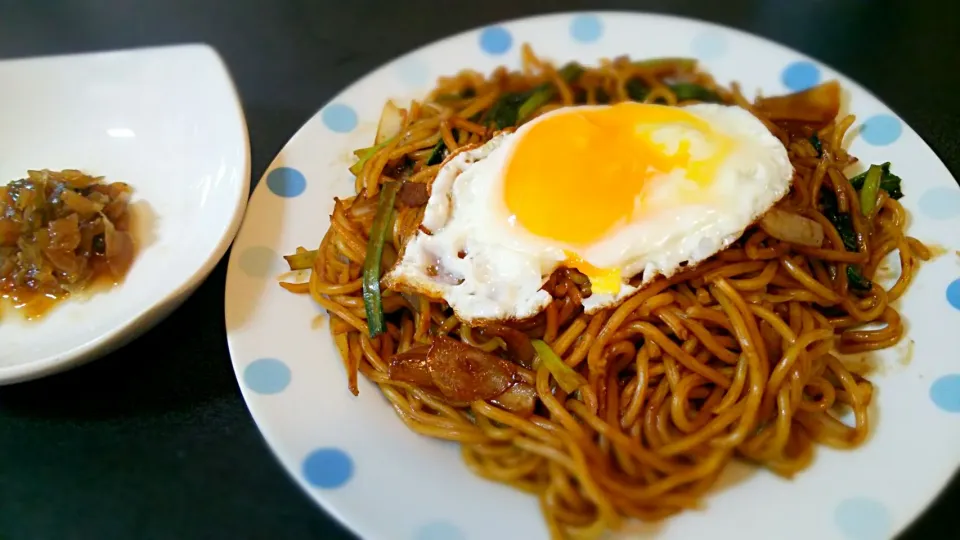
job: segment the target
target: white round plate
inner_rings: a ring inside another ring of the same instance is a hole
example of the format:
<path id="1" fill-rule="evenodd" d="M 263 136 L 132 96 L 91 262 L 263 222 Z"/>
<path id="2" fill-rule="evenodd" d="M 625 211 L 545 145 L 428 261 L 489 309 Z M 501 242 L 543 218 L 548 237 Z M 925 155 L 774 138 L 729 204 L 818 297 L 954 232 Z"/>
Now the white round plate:
<path id="1" fill-rule="evenodd" d="M 281 256 L 301 245 L 315 248 L 327 228 L 334 196 L 352 195 L 353 179 L 347 169 L 352 150 L 371 144 L 381 108 L 386 99 L 423 96 L 437 77 L 468 68 L 488 72 L 502 64 L 519 67 L 519 45 L 528 41 L 539 55 L 560 62 L 571 60 L 594 64 L 599 58 L 628 54 L 634 58 L 697 55 L 719 82 L 739 81 L 749 96 L 758 88 L 769 96 L 837 77 L 850 94 L 850 109 L 863 127 L 851 150 L 867 164 L 889 161 L 904 180 L 904 203 L 911 215 L 910 234 L 949 251 L 924 267 L 899 306 L 909 325 L 909 338 L 880 356 L 882 366 L 874 376 L 878 389 L 873 434 L 862 449 L 842 453 L 819 447 L 814 465 L 791 482 L 743 465 L 733 465 L 699 511 L 689 511 L 660 524 L 633 528 L 648 537 L 683 540 L 703 536 L 744 540 L 835 539 L 885 539 L 900 531 L 928 505 L 960 463 L 960 366 L 956 361 L 955 332 L 960 326 L 960 271 L 955 250 L 960 249 L 960 188 L 923 140 L 870 93 L 825 65 L 782 46 L 726 27 L 672 17 L 607 12 L 598 14 L 561 14 L 513 21 L 463 33 L 417 50 L 372 72 L 336 96 L 295 135 L 273 162 L 253 195 L 230 260 L 226 290 L 226 318 L 231 354 L 245 399 L 266 440 L 287 469 L 308 494 L 364 539 L 458 540 L 541 539 L 548 535 L 535 498 L 474 476 L 464 467 L 456 446 L 414 434 L 405 427 L 375 386 L 363 380 L 358 398 L 348 393 L 344 370 L 320 311 L 308 298 L 287 293 L 275 281 L 284 268 Z M 901 362 L 912 346 L 912 362 Z"/>
<path id="2" fill-rule="evenodd" d="M 243 112 L 229 75 L 218 54 L 207 45 L 184 45 L 133 50 L 0 61 L 0 184 L 25 177 L 27 169 L 76 169 L 132 185 L 131 210 L 138 253 L 122 285 L 61 303 L 40 320 L 27 321 L 12 312 L 0 316 L 0 384 L 14 383 L 60 371 L 109 352 L 146 331 L 177 307 L 207 276 L 226 251 L 238 229 L 249 192 L 249 147 Z"/>

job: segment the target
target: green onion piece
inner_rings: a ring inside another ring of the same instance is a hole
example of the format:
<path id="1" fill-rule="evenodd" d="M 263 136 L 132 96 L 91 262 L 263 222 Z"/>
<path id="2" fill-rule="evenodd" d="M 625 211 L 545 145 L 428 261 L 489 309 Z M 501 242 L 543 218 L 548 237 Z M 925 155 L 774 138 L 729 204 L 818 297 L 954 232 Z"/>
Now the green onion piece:
<path id="1" fill-rule="evenodd" d="M 362 294 L 367 317 L 367 321 L 370 337 L 375 337 L 385 331 L 385 327 L 380 286 L 381 263 L 383 248 L 390 229 L 394 211 L 394 203 L 396 195 L 400 187 L 400 182 L 388 182 L 382 186 L 379 198 L 377 210 L 372 225 L 363 268 Z"/>
<path id="2" fill-rule="evenodd" d="M 519 122 L 530 116 L 534 112 L 553 97 L 554 91 L 551 87 L 551 89 L 545 89 L 535 92 L 525 101 L 521 105 L 518 110 L 517 117 L 517 121 Z"/>
<path id="3" fill-rule="evenodd" d="M 517 117 L 518 122 L 522 121 L 552 99 L 556 92 L 554 86 L 550 83 L 546 83 L 536 89 L 520 106 L 518 110 Z M 558 74 L 565 82 L 570 83 L 576 81 L 582 75 L 584 71 L 583 67 L 576 63 L 572 62 L 567 64 L 558 71 Z"/>
<path id="4" fill-rule="evenodd" d="M 882 174 L 882 167 L 875 165 L 871 165 L 868 170 L 860 194 L 860 199 L 861 213 L 865 216 L 871 214 L 876 205 Z"/>
<path id="5" fill-rule="evenodd" d="M 354 154 L 360 159 L 350 167 L 349 170 L 355 177 L 359 175 L 365 163 L 379 150 L 383 148 L 391 142 L 394 138 L 390 138 L 370 147 L 354 151 Z"/>
<path id="6" fill-rule="evenodd" d="M 284 256 L 284 258 L 287 262 L 291 271 L 305 270 L 311 268 L 319 250 L 300 250 L 294 254 Z"/>
<path id="7" fill-rule="evenodd" d="M 632 66 L 646 70 L 659 71 L 665 70 L 682 72 L 689 71 L 693 71 L 697 65 L 697 60 L 690 58 L 656 58 L 632 62 Z"/>
<path id="8" fill-rule="evenodd" d="M 569 394 L 573 392 L 586 383 L 582 376 L 565 363 L 551 348 L 550 346 L 541 340 L 533 339 L 531 342 L 535 349 L 540 360 L 550 372 L 563 390 Z"/>

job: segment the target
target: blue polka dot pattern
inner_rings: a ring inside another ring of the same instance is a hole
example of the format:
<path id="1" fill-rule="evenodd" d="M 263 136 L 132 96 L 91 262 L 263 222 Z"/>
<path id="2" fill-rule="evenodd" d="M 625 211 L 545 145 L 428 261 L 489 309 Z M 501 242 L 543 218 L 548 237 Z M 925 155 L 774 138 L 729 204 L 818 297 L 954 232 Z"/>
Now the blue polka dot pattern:
<path id="1" fill-rule="evenodd" d="M 427 524 L 419 528 L 413 537 L 413 540 L 464 540 L 465 536 L 459 528 L 448 522 L 442 521 L 438 521 Z"/>
<path id="2" fill-rule="evenodd" d="M 303 174 L 296 169 L 289 167 L 277 167 L 268 173 L 267 178 L 267 185 L 271 192 L 278 196 L 288 198 L 300 196 L 305 191 L 306 185 L 306 180 Z"/>
<path id="3" fill-rule="evenodd" d="M 310 484 L 319 488 L 330 489 L 339 488 L 348 482 L 354 473 L 354 465 L 350 456 L 342 450 L 335 448 L 320 448 L 309 454 L 303 462 L 303 475 Z"/>
<path id="4" fill-rule="evenodd" d="M 591 43 L 597 41 L 601 36 L 603 32 L 602 22 L 598 16 L 585 14 L 574 17 L 570 26 L 570 31 L 572 38 L 576 41 L 583 43 Z"/>
<path id="5" fill-rule="evenodd" d="M 481 32 L 479 40 L 481 49 L 489 54 L 498 55 L 505 53 L 512 47 L 512 37 L 508 30 L 502 27 L 496 26 L 486 28 Z"/>
<path id="6" fill-rule="evenodd" d="M 705 60 L 710 60 L 718 58 L 722 56 L 726 53 L 728 45 L 725 37 L 722 33 L 711 30 L 698 34 L 693 40 L 691 44 L 691 50 L 698 59 Z"/>
<path id="7" fill-rule="evenodd" d="M 891 536 L 893 526 L 891 516 L 885 506 L 876 500 L 863 497 L 844 500 L 837 508 L 834 516 L 836 524 L 846 539 L 851 540 L 884 540 Z"/>
<path id="8" fill-rule="evenodd" d="M 344 104 L 330 104 L 321 111 L 321 119 L 325 126 L 332 131 L 339 133 L 347 133 L 353 130 L 357 126 L 358 120 L 356 112 L 351 107 Z"/>
<path id="9" fill-rule="evenodd" d="M 960 279 L 956 279 L 948 285 L 946 292 L 946 297 L 949 304 L 955 309 L 960 310 Z"/>
<path id="10" fill-rule="evenodd" d="M 262 246 L 253 246 L 244 250 L 240 255 L 238 264 L 241 270 L 250 277 L 259 278 L 264 278 L 271 274 L 274 269 L 275 264 L 279 262 L 279 257 L 272 249 Z"/>
<path id="11" fill-rule="evenodd" d="M 936 187 L 928 190 L 922 194 L 918 201 L 918 205 L 920 210 L 924 216 L 938 220 L 942 220 L 960 217 L 960 189 L 952 187 Z"/>
<path id="12" fill-rule="evenodd" d="M 819 83 L 821 76 L 820 70 L 814 63 L 807 61 L 798 61 L 792 63 L 785 68 L 781 76 L 783 84 L 789 89 L 793 91 L 801 91 L 809 88 Z"/>
<path id="13" fill-rule="evenodd" d="M 260 394 L 276 394 L 282 392 L 289 384 L 291 380 L 291 372 L 288 366 L 281 361 L 273 358 L 262 358 L 250 363 L 244 370 L 243 376 L 244 384 L 251 390 Z"/>
<path id="14" fill-rule="evenodd" d="M 876 146 L 885 146 L 891 144 L 897 140 L 902 133 L 902 125 L 899 119 L 891 115 L 885 114 L 878 114 L 867 119 L 864 123 L 861 129 L 860 136 L 869 144 Z"/>
<path id="15" fill-rule="evenodd" d="M 935 405 L 942 410 L 952 413 L 960 413 L 960 374 L 950 374 L 942 377 L 936 380 L 931 387 L 930 392 L 930 396 Z"/>

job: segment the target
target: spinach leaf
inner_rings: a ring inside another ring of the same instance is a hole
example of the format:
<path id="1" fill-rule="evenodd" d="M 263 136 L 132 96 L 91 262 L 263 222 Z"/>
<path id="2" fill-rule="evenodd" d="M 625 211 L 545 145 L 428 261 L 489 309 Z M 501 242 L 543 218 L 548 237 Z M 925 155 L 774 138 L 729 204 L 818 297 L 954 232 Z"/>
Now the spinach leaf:
<path id="1" fill-rule="evenodd" d="M 553 84 L 548 82 L 542 84 L 531 90 L 523 92 L 512 92 L 503 94 L 488 112 L 486 116 L 487 123 L 494 126 L 498 129 L 503 129 L 516 125 L 554 97 L 556 90 Z M 569 83 L 575 82 L 584 73 L 584 68 L 575 62 L 567 64 L 558 71 L 560 77 Z"/>
<path id="2" fill-rule="evenodd" d="M 602 88 L 597 88 L 595 96 L 596 103 L 601 104 L 609 104 L 611 97 L 607 92 L 607 91 Z"/>
<path id="3" fill-rule="evenodd" d="M 649 90 L 640 78 L 634 78 L 629 80 L 628 80 L 625 86 L 627 93 L 631 100 L 639 102 L 645 100 L 649 92 Z"/>
<path id="4" fill-rule="evenodd" d="M 518 120 L 518 113 L 521 106 L 533 92 L 514 92 L 503 94 L 493 106 L 488 111 L 486 115 L 486 120 L 488 124 L 492 125 L 498 129 L 503 129 L 517 125 Z"/>
<path id="5" fill-rule="evenodd" d="M 441 163 L 449 155 L 449 150 L 446 146 L 442 138 L 434 147 L 426 162 L 427 167 Z M 451 133 L 456 140 L 458 133 L 456 129 L 452 129 Z"/>
<path id="6" fill-rule="evenodd" d="M 676 83 L 668 86 L 676 96 L 678 101 L 697 100 L 702 102 L 715 103 L 722 103 L 722 100 L 718 94 L 700 85 L 692 83 Z"/>
<path id="7" fill-rule="evenodd" d="M 901 186 L 902 179 L 898 176 L 890 172 L 890 161 L 880 165 L 882 173 L 879 187 L 887 192 L 890 198 L 897 200 L 903 197 Z M 867 172 L 864 172 L 850 179 L 851 184 L 858 192 L 863 186 L 867 176 Z"/>
<path id="8" fill-rule="evenodd" d="M 675 94 L 678 101 L 682 101 L 695 100 L 703 102 L 722 103 L 722 100 L 718 94 L 700 85 L 692 83 L 676 83 L 668 86 Z M 649 94 L 650 90 L 640 78 L 634 78 L 627 81 L 625 86 L 627 93 L 631 100 L 636 101 L 643 101 Z M 665 104 L 666 100 L 659 99 L 654 102 L 660 104 Z"/>
<path id="9" fill-rule="evenodd" d="M 518 109 L 517 117 L 518 121 L 522 121 L 528 117 L 540 107 L 550 101 L 556 93 L 556 89 L 552 83 L 544 83 L 536 88 L 533 92 Z M 567 64 L 558 71 L 558 74 L 565 82 L 570 83 L 578 80 L 584 71 L 584 68 L 576 63 L 572 62 Z"/>
<path id="10" fill-rule="evenodd" d="M 441 163 L 445 158 L 448 152 L 444 142 L 441 138 L 433 149 L 429 157 L 426 162 L 426 165 L 429 166 L 435 165 Z"/>
<path id="11" fill-rule="evenodd" d="M 832 192 L 822 188 L 820 197 L 821 213 L 833 224 L 841 238 L 847 251 L 855 252 L 859 251 L 856 236 L 850 215 L 839 211 L 836 195 Z M 865 292 L 870 290 L 872 285 L 870 280 L 863 276 L 858 265 L 848 265 L 846 271 L 849 288 L 856 292 Z"/>
<path id="12" fill-rule="evenodd" d="M 809 140 L 816 152 L 818 158 L 822 157 L 823 153 L 822 147 L 822 143 L 817 134 L 812 134 Z"/>
<path id="13" fill-rule="evenodd" d="M 848 265 L 846 271 L 849 289 L 860 292 L 865 292 L 870 290 L 872 286 L 872 282 L 864 277 L 861 273 L 859 267 L 852 265 Z"/>
<path id="14" fill-rule="evenodd" d="M 856 239 L 856 234 L 852 225 L 852 220 L 849 214 L 840 212 L 835 194 L 827 189 L 821 189 L 820 194 L 820 199 L 821 211 L 828 220 L 833 224 L 840 236 L 847 251 L 858 252 L 858 247 Z"/>

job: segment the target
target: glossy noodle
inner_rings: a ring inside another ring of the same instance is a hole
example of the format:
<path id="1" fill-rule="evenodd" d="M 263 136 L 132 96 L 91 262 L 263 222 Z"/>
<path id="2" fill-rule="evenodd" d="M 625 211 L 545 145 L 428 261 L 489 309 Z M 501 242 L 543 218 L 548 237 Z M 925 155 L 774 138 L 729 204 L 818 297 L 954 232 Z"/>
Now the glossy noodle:
<path id="1" fill-rule="evenodd" d="M 441 80 L 427 99 L 391 113 L 392 133 L 379 133 L 375 146 L 357 152 L 355 196 L 336 200 L 330 227 L 315 251 L 300 250 L 288 258 L 292 268 L 312 268 L 308 283 L 282 283 L 293 292 L 307 294 L 330 313 L 330 327 L 345 366 L 350 390 L 357 395 L 359 373 L 378 385 L 407 427 L 422 435 L 460 442 L 465 464 L 478 475 L 536 495 L 553 538 L 593 537 L 622 527 L 627 519 L 656 520 L 699 506 L 729 461 L 741 458 L 789 478 L 811 464 L 817 444 L 846 449 L 862 445 L 871 429 L 872 383 L 840 356 L 891 347 L 903 337 L 904 326 L 893 304 L 904 293 L 928 249 L 905 234 L 906 214 L 899 202 L 899 181 L 885 164 L 851 179 L 844 173 L 858 161 L 845 150 L 855 118 L 838 115 L 839 88 L 833 81 L 799 94 L 749 101 L 735 84 L 724 89 L 684 58 L 635 61 L 622 57 L 586 69 L 571 63 L 561 69 L 538 58 L 525 46 L 521 71 L 498 70 L 488 76 L 468 71 Z M 377 225 L 387 227 L 379 271 L 390 267 L 420 224 L 428 186 L 450 154 L 485 143 L 494 133 L 553 109 L 574 104 L 613 103 L 629 99 L 673 105 L 707 100 L 739 105 L 756 115 L 786 147 L 796 172 L 791 191 L 762 222 L 750 227 L 737 243 L 697 266 L 653 283 L 618 306 L 587 316 L 580 305 L 591 286 L 582 273 L 560 268 L 542 286 L 555 298 L 546 310 L 531 320 L 479 328 L 462 325 L 442 301 L 391 290 L 377 291 L 385 330 L 371 339 L 363 273 Z M 872 280 L 892 252 L 898 252 L 901 276 L 887 289 Z M 379 215 L 380 192 L 390 184 L 395 201 L 393 215 Z M 803 232 L 823 229 L 819 240 Z M 852 425 L 839 421 L 852 410 Z"/>

